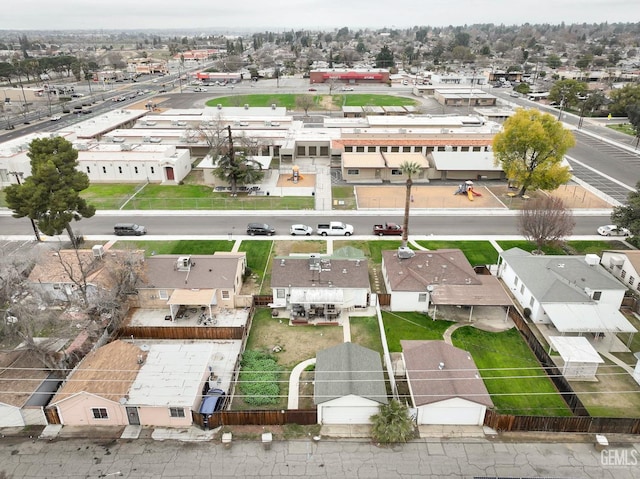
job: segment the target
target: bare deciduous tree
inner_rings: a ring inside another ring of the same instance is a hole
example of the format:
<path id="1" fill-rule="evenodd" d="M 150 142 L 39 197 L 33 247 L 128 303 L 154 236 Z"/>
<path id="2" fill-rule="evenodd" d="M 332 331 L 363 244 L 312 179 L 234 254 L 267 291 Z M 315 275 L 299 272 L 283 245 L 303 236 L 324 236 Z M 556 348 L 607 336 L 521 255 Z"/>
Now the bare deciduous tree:
<path id="1" fill-rule="evenodd" d="M 304 110 L 305 116 L 308 116 L 308 110 L 315 105 L 315 97 L 311 95 L 297 95 L 295 102 L 297 107 Z"/>
<path id="2" fill-rule="evenodd" d="M 536 252 L 540 253 L 543 246 L 555 242 L 560 242 L 572 234 L 575 223 L 572 212 L 565 205 L 561 198 L 550 196 L 545 196 L 538 199 L 526 203 L 520 213 L 518 221 L 520 233 L 528 240 L 536 244 Z"/>

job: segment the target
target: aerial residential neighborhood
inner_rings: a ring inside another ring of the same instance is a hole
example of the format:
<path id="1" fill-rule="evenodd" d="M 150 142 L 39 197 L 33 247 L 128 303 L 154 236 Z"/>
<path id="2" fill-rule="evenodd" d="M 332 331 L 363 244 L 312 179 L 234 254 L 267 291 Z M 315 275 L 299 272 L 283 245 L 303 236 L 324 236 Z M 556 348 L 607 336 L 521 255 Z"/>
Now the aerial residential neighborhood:
<path id="1" fill-rule="evenodd" d="M 359 477 L 606 477 L 608 466 L 631 476 L 640 444 L 640 279 L 638 205 L 640 116 L 637 23 L 525 23 L 471 24 L 461 27 L 193 30 L 44 30 L 3 27 L 0 37 L 0 265 L 0 441 L 7 441 L 0 465 L 0 477 L 69 477 L 83 453 L 63 450 L 87 440 L 87 448 L 117 448 L 117 458 L 93 451 L 95 468 L 85 476 L 171 477 L 172 471 L 155 469 L 173 456 L 182 475 L 196 475 L 176 445 L 190 441 L 203 457 L 203 477 L 213 477 L 216 462 L 225 476 Z M 50 471 L 25 473 L 31 453 L 68 458 Z M 120 463 L 127 447 L 151 451 L 157 444 L 157 464 Z M 560 455 L 545 459 L 537 444 L 575 452 L 581 458 L 564 471 Z M 512 451 L 530 462 L 500 467 Z M 458 464 L 443 464 L 459 447 L 468 450 Z M 406 452 L 405 466 L 385 454 Z M 492 464 L 483 472 L 475 467 L 482 456 Z M 250 464 L 254 448 L 260 459 L 252 473 Z M 414 461 L 426 449 L 430 459 Z"/>

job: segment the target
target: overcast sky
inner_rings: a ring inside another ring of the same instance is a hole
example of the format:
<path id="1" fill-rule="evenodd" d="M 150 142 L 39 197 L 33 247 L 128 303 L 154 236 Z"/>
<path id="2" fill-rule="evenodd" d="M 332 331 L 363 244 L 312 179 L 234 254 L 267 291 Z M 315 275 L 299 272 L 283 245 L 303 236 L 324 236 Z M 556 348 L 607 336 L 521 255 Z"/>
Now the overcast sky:
<path id="1" fill-rule="evenodd" d="M 564 23 L 640 22 L 640 0 L 353 0 L 100 0 L 21 0 L 7 3 L 0 19 L 0 30 L 119 29 L 196 28 L 205 32 L 209 29 L 232 31 L 239 28 L 257 30 L 327 29 L 337 27 L 361 28 L 402 27 L 421 25 L 434 26 L 461 25 L 479 23 L 512 24 L 535 23 Z"/>

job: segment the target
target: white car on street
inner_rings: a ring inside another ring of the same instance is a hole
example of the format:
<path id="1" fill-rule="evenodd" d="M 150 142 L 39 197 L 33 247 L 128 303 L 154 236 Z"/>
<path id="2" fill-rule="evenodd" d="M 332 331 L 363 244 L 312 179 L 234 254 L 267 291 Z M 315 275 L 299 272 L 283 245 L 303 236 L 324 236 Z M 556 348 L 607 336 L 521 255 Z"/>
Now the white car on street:
<path id="1" fill-rule="evenodd" d="M 61 118 L 61 116 L 59 115 L 54 115 L 50 117 L 50 121 L 59 121 Z"/>
<path id="2" fill-rule="evenodd" d="M 630 236 L 630 232 L 627 228 L 619 227 L 615 225 L 604 225 L 597 229 L 598 234 L 605 236 Z"/>
<path id="3" fill-rule="evenodd" d="M 301 224 L 295 224 L 290 227 L 290 234 L 294 236 L 298 235 L 309 236 L 313 233 L 313 228 L 309 226 Z"/>

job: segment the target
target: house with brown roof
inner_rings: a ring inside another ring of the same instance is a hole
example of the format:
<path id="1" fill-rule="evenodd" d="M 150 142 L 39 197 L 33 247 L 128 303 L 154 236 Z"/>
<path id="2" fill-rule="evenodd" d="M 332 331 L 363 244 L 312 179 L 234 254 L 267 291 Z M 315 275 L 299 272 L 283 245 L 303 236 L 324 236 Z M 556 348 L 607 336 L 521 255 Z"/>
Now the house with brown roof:
<path id="1" fill-rule="evenodd" d="M 423 341 L 401 340 L 402 353 L 412 404 L 417 410 L 417 425 L 483 425 L 486 409 L 494 406 L 486 387 L 470 354 L 466 351 L 441 341 Z"/>
<path id="2" fill-rule="evenodd" d="M 0 352 L 0 427 L 22 427 L 32 425 L 46 425 L 47 421 L 44 412 L 44 406 L 48 403 L 60 382 L 46 367 L 34 352 L 29 350 L 15 350 L 6 352 Z"/>
<path id="3" fill-rule="evenodd" d="M 28 278 L 30 288 L 50 300 L 67 302 L 81 299 L 81 289 L 85 290 L 87 298 L 90 299 L 101 290 L 113 289 L 115 278 L 112 273 L 119 265 L 128 260 L 142 261 L 143 255 L 141 251 L 107 249 L 97 244 L 92 249 L 88 249 L 48 251 L 39 258 Z"/>
<path id="4" fill-rule="evenodd" d="M 78 365 L 55 395 L 49 407 L 54 408 L 63 425 L 95 425 L 116 426 L 135 425 L 169 427 L 186 427 L 192 425 L 192 412 L 198 411 L 204 393 L 212 387 L 229 392 L 241 349 L 241 341 L 140 341 L 132 342 L 116 340 L 92 352 Z"/>
<path id="5" fill-rule="evenodd" d="M 167 313 L 174 321 L 183 309 L 195 307 L 204 308 L 211 317 L 213 306 L 232 309 L 246 304 L 240 304 L 238 299 L 243 283 L 242 279 L 246 268 L 246 253 L 216 252 L 212 255 L 158 255 L 147 258 L 145 262 L 145 283 L 138 288 L 138 304 L 139 308 L 156 309 L 167 308 Z"/>
<path id="6" fill-rule="evenodd" d="M 413 255 L 399 255 L 397 250 L 382 251 L 382 273 L 387 291 L 391 296 L 390 310 L 395 311 L 415 311 L 428 313 L 435 317 L 438 306 L 461 306 L 469 308 L 469 321 L 473 319 L 473 306 L 483 306 L 508 307 L 514 304 L 495 276 L 476 273 L 460 249 L 442 249 L 413 251 Z"/>
<path id="7" fill-rule="evenodd" d="M 320 318 L 331 320 L 337 320 L 341 313 L 366 308 L 369 304 L 371 292 L 366 258 L 339 258 L 317 255 L 308 256 L 298 256 L 276 257 L 273 261 L 271 284 L 273 295 L 271 308 L 283 308 L 290 312 L 293 319 L 298 318 L 305 320 Z"/>

